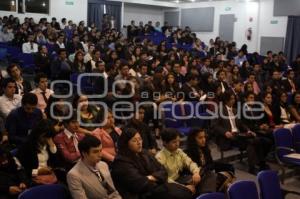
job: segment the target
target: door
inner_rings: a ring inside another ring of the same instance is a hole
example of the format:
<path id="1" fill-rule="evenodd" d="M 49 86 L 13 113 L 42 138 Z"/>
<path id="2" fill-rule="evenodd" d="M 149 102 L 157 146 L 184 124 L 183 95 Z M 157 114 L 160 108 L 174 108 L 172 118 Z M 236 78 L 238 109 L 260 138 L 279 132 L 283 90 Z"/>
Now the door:
<path id="1" fill-rule="evenodd" d="M 227 41 L 232 42 L 233 40 L 235 16 L 234 14 L 227 14 L 223 15 L 220 15 L 219 31 L 219 35 L 221 39 Z"/>

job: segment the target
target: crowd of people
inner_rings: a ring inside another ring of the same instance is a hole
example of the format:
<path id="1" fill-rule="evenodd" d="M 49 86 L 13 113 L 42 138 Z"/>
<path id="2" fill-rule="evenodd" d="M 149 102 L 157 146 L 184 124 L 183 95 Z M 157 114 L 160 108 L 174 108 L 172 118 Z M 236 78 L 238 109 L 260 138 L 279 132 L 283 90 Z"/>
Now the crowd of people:
<path id="1" fill-rule="evenodd" d="M 277 53 L 270 51 L 265 55 L 260 55 L 256 52 L 249 53 L 245 44 L 238 50 L 236 43 L 224 41 L 218 37 L 205 45 L 188 27 L 182 28 L 169 26 L 166 22 L 161 28 L 158 22 L 153 26 L 151 20 L 145 25 L 140 22 L 138 27 L 133 20 L 127 27 L 127 36 L 112 28 L 99 29 L 93 24 L 87 27 L 82 20 L 78 25 L 63 18 L 60 23 L 54 17 L 49 23 L 45 17 L 37 23 L 31 18 L 25 18 L 23 23 L 16 17 L 11 15 L 0 17 L 0 41 L 19 48 L 26 54 L 32 54 L 35 61 L 34 83 L 25 78 L 18 62 L 10 62 L 6 68 L 7 76 L 1 75 L 0 120 L 0 198 L 15 198 L 26 189 L 35 185 L 61 183 L 66 185 L 74 199 L 119 198 L 129 199 L 148 198 L 194 198 L 202 193 L 219 191 L 224 192 L 234 177 L 234 167 L 228 163 L 214 162 L 207 139 L 214 140 L 221 150 L 226 150 L 236 146 L 240 150 L 247 150 L 249 172 L 254 174 L 259 170 L 270 169 L 265 159 L 274 146 L 272 132 L 279 128 L 290 128 L 300 122 L 300 54 L 292 64 L 287 62 L 283 52 Z M 207 119 L 206 125 L 190 129 L 187 136 L 186 149 L 180 148 L 181 129 L 164 128 L 164 119 L 154 117 L 154 113 L 162 111 L 149 104 L 159 105 L 164 102 L 169 102 L 183 104 L 187 102 L 209 102 L 205 108 L 206 112 L 220 110 L 216 119 Z M 49 83 L 58 80 L 71 80 L 81 74 L 87 74 L 92 89 L 86 94 L 73 93 L 71 98 L 64 98 L 65 86 L 60 86 L 55 90 L 49 89 Z M 150 35 L 154 32 L 161 32 L 166 39 L 158 45 L 143 36 Z M 145 105 L 128 109 L 129 103 L 133 104 L 145 101 Z M 177 46 L 188 44 L 193 48 L 187 50 Z M 242 109 L 246 112 L 240 118 L 236 113 Z M 161 148 L 157 142 L 158 138 L 164 143 Z M 89 98 L 90 93 L 98 97 Z"/>

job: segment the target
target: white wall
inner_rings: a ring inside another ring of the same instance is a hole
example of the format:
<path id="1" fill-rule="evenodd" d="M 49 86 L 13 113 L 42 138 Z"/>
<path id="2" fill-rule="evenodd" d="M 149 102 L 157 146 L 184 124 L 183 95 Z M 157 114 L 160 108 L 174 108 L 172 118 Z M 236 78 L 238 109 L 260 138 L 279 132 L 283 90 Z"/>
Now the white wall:
<path id="1" fill-rule="evenodd" d="M 194 4 L 189 3 L 183 4 L 179 7 L 184 8 L 207 7 L 215 7 L 214 27 L 213 32 L 197 32 L 197 36 L 207 44 L 211 38 L 215 39 L 215 37 L 219 36 L 219 23 L 221 14 L 234 14 L 237 20 L 234 25 L 234 34 L 233 39 L 237 44 L 238 48 L 239 47 L 244 44 L 247 44 L 249 51 L 256 51 L 258 47 L 257 48 L 258 32 L 258 24 L 259 2 L 247 2 L 225 1 L 220 2 L 211 2 L 193 3 Z M 251 27 L 252 29 L 252 40 L 248 41 L 246 37 L 246 30 Z M 252 17 L 252 22 L 249 21 L 250 17 Z"/>
<path id="2" fill-rule="evenodd" d="M 125 3 L 138 4 L 145 5 L 149 5 L 165 7 L 176 8 L 178 7 L 178 3 L 176 3 L 169 1 L 170 2 L 164 1 L 148 0 L 107 0 L 110 1 L 116 1 Z"/>
<path id="3" fill-rule="evenodd" d="M 158 21 L 161 23 L 159 24 L 163 24 L 164 18 L 164 14 L 163 7 L 158 7 L 143 5 L 131 4 L 125 3 L 124 6 L 124 17 L 123 24 L 125 25 L 129 25 L 131 21 L 131 20 L 135 20 L 136 25 L 138 25 L 139 22 L 143 20 L 144 24 L 151 20 L 153 25 Z"/>
<path id="4" fill-rule="evenodd" d="M 274 4 L 274 0 L 260 0 L 260 5 L 259 14 L 260 18 L 259 23 L 259 34 L 258 45 L 260 48 L 260 37 L 264 36 L 273 37 L 284 37 L 285 39 L 287 27 L 288 17 L 274 17 L 273 14 Z M 276 21 L 279 23 L 275 24 L 271 24 L 271 21 Z"/>
<path id="5" fill-rule="evenodd" d="M 88 0 L 74 0 L 74 5 L 65 5 L 65 0 L 50 0 L 50 11 L 49 15 L 37 14 L 33 13 L 19 14 L 16 12 L 10 12 L 0 11 L 0 16 L 8 15 L 12 14 L 17 17 L 19 17 L 22 22 L 25 17 L 33 17 L 37 23 L 40 18 L 45 17 L 49 19 L 49 21 L 52 17 L 56 17 L 59 22 L 61 18 L 65 18 L 70 19 L 77 23 L 82 20 L 87 21 L 87 12 Z"/>
<path id="6" fill-rule="evenodd" d="M 191 3 L 179 4 L 180 8 L 211 7 L 215 7 L 215 11 L 214 28 L 213 32 L 200 32 L 196 35 L 205 42 L 208 43 L 209 39 L 219 36 L 219 18 L 221 14 L 235 14 L 237 20 L 234 26 L 234 41 L 236 41 L 239 48 L 243 44 L 247 44 L 249 51 L 260 51 L 260 39 L 262 36 L 269 37 L 285 37 L 286 33 L 288 17 L 274 17 L 273 14 L 274 4 L 274 0 L 261 0 L 258 2 L 245 2 L 237 1 L 232 0 L 232 1 L 209 2 Z M 252 29 L 252 40 L 248 41 L 246 38 L 246 30 L 251 27 Z M 253 18 L 252 22 L 249 21 L 250 17 Z M 272 25 L 271 21 L 275 21 L 276 23 Z"/>

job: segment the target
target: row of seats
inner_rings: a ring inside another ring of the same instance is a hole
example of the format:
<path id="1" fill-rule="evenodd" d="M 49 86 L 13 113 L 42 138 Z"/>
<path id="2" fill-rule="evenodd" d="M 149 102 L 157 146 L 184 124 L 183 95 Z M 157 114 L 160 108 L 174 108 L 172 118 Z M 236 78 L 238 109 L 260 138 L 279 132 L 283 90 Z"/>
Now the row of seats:
<path id="1" fill-rule="evenodd" d="M 184 135 L 187 135 L 191 128 L 194 127 L 199 127 L 204 128 L 208 121 L 208 120 L 201 119 L 201 115 L 203 117 L 208 116 L 208 113 L 206 111 L 206 105 L 199 102 L 180 102 L 174 103 L 170 101 L 166 101 L 168 102 L 163 102 L 162 109 L 161 111 L 163 112 L 164 124 L 166 128 L 175 128 Z"/>
<path id="2" fill-rule="evenodd" d="M 281 167 L 282 175 L 281 181 L 284 183 L 285 173 L 285 167 L 287 167 L 300 166 L 300 124 L 296 125 L 291 129 L 283 128 L 275 130 L 273 134 L 274 134 L 275 146 L 276 154 L 276 158 Z"/>
<path id="3" fill-rule="evenodd" d="M 258 180 L 260 191 L 260 198 L 257 189 L 255 182 L 251 181 L 238 181 L 233 184 L 229 187 L 228 192 L 229 199 L 242 199 L 240 198 L 247 199 L 283 199 L 284 194 L 288 193 L 299 194 L 294 192 L 286 192 L 281 189 L 278 176 L 276 172 L 270 170 L 262 171 L 258 174 Z M 67 199 L 70 197 L 66 188 L 62 185 L 43 185 L 34 187 L 22 193 L 19 197 L 19 199 L 33 199 L 31 198 L 40 199 Z M 208 193 L 200 196 L 196 199 L 224 199 L 226 198 L 225 194 L 221 193 Z"/>
<path id="4" fill-rule="evenodd" d="M 247 199 L 282 199 L 286 196 L 285 195 L 290 193 L 293 194 L 299 195 L 299 193 L 291 191 L 288 191 L 281 189 L 278 176 L 276 172 L 274 171 L 268 170 L 264 170 L 266 171 L 262 171 L 258 174 L 257 179 L 259 184 L 260 194 L 260 198 L 259 196 L 257 188 L 255 182 L 251 181 L 238 181 L 231 185 L 228 190 L 228 197 L 221 193 L 211 193 L 205 194 L 197 198 L 198 199 L 223 199 L 227 198 L 232 199 L 242 199 L 240 198 Z"/>

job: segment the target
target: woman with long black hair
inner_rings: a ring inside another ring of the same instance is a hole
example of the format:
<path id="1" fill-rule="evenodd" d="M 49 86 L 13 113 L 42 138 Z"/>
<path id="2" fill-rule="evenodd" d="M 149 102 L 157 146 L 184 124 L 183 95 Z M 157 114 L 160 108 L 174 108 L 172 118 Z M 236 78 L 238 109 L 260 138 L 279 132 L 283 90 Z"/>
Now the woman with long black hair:
<path id="1" fill-rule="evenodd" d="M 187 148 L 186 152 L 191 159 L 201 168 L 201 175 L 202 189 L 204 189 L 203 186 L 205 186 L 207 190 L 226 191 L 229 184 L 234 178 L 234 169 L 232 165 L 218 162 L 214 162 L 211 155 L 211 151 L 207 143 L 207 137 L 206 133 L 204 129 L 194 128 L 189 131 L 187 142 Z"/>
<path id="2" fill-rule="evenodd" d="M 151 155 L 147 151 L 143 150 L 142 143 L 142 139 L 140 133 L 136 130 L 132 128 L 128 128 L 123 130 L 118 142 L 118 153 L 112 165 L 112 172 L 111 172 L 114 183 L 122 198 L 131 199 L 158 199 L 156 198 L 165 199 L 180 199 L 178 198 L 187 199 L 192 198 L 192 193 L 187 190 L 184 186 L 173 183 L 168 183 L 167 180 L 168 174 L 162 165 Z"/>

